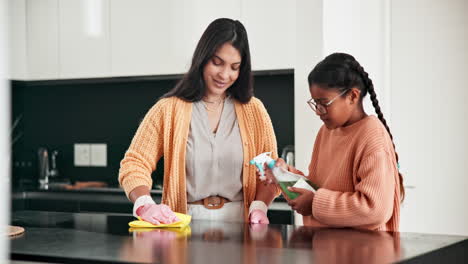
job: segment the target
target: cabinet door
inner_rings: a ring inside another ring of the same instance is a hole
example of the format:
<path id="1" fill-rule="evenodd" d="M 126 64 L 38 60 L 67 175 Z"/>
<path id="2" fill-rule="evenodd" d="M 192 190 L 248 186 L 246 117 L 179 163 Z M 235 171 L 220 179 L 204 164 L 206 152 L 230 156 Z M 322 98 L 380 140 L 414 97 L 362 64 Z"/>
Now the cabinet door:
<path id="1" fill-rule="evenodd" d="M 59 26 L 58 17 L 58 0 L 28 0 L 26 3 L 26 34 L 27 78 L 31 80 L 46 79 L 55 79 L 59 78 L 58 30 Z"/>
<path id="2" fill-rule="evenodd" d="M 185 72 L 189 68 L 191 60 L 197 44 L 203 33 L 210 23 L 219 18 L 227 18 L 240 20 L 241 14 L 241 4 L 239 0 L 235 1 L 229 0 L 205 0 L 201 1 L 183 0 L 177 2 L 176 10 L 180 11 L 178 16 L 179 18 L 176 22 L 180 33 L 178 43 L 179 46 L 181 59 L 185 67 Z"/>
<path id="3" fill-rule="evenodd" d="M 4 40 L 9 40 L 9 64 L 10 70 L 8 78 L 18 80 L 23 80 L 27 79 L 27 66 L 26 47 L 27 47 L 26 40 L 26 0 L 19 0 L 15 1 L 10 1 L 8 8 L 8 17 L 9 35 Z M 3 41 L 4 39 L 0 39 Z"/>
<path id="4" fill-rule="evenodd" d="M 294 68 L 296 41 L 296 1 L 284 0 L 259 0 L 255 1 L 241 0 L 241 20 L 244 24 L 248 33 L 252 59 L 252 66 L 253 70 L 260 70 L 279 69 Z"/>
<path id="5" fill-rule="evenodd" d="M 110 76 L 110 48 L 109 25 L 109 0 L 68 0 L 66 1 L 59 1 L 59 50 L 60 70 L 59 74 L 60 78 L 78 78 L 101 77 Z"/>
<path id="6" fill-rule="evenodd" d="M 159 1 L 145 0 L 136 2 L 124 0 L 115 0 L 110 3 L 111 22 L 111 45 L 112 67 L 112 75 L 119 76 L 142 75 L 170 74 L 181 72 L 180 62 L 176 58 L 176 43 L 179 33 L 176 28 L 175 20 L 180 19 L 175 14 L 172 1 Z"/>
<path id="7" fill-rule="evenodd" d="M 197 43 L 203 32 L 210 22 L 216 18 L 221 17 L 239 18 L 240 12 L 240 2 L 224 0 L 194 1 L 189 0 L 169 1 L 153 1 L 149 0 L 134 2 L 122 0 L 114 0 L 110 3 L 111 23 L 112 74 L 121 76 L 136 75 L 179 74 L 187 71 Z"/>

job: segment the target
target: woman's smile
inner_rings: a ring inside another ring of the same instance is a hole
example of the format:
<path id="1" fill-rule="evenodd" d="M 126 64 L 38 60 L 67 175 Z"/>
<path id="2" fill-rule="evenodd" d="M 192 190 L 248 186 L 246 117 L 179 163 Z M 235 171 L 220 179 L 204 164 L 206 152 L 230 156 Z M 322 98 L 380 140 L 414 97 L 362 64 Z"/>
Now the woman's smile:
<path id="1" fill-rule="evenodd" d="M 217 88 L 224 88 L 226 86 L 227 82 L 217 81 L 219 80 L 213 79 L 214 82 Z"/>

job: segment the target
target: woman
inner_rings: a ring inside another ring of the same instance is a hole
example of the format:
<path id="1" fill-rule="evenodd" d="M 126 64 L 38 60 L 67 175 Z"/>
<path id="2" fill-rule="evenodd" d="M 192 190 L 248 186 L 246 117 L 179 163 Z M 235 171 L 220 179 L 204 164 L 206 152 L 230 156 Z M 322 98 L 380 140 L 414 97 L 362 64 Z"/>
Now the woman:
<path id="1" fill-rule="evenodd" d="M 212 22 L 204 32 L 194 52 L 190 69 L 179 83 L 150 109 L 139 127 L 121 164 L 119 175 L 119 182 L 134 205 L 134 215 L 153 223 L 170 222 L 175 220 L 171 211 L 191 214 L 193 219 L 205 219 L 227 221 L 249 221 L 259 223 L 269 223 L 266 216 L 267 206 L 278 193 L 276 187 L 257 184 L 255 167 L 249 165 L 249 160 L 259 153 L 270 151 L 277 157 L 276 141 L 271 121 L 266 110 L 261 102 L 253 96 L 253 89 L 249 45 L 246 31 L 241 22 L 222 18 Z M 149 195 L 152 181 L 150 176 L 158 161 L 164 155 L 164 173 L 162 205 L 156 205 Z"/>

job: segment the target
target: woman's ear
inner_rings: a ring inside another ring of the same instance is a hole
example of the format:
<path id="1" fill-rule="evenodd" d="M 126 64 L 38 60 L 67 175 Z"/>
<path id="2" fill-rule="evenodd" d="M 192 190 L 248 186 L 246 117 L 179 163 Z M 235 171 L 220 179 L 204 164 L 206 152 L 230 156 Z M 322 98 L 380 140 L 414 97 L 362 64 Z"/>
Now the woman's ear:
<path id="1" fill-rule="evenodd" d="M 351 104 L 355 104 L 359 102 L 361 91 L 357 88 L 353 87 L 355 88 L 351 88 L 350 93 L 349 91 L 348 96 L 350 100 Z"/>

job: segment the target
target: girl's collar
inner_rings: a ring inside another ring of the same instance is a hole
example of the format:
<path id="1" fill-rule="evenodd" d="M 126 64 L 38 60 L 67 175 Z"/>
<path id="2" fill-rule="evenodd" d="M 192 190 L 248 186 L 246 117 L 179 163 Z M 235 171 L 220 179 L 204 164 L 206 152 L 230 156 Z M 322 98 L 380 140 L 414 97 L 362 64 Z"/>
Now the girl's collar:
<path id="1" fill-rule="evenodd" d="M 339 127 L 331 130 L 327 128 L 329 131 L 336 135 L 343 136 L 348 135 L 355 132 L 358 129 L 364 125 L 371 120 L 377 118 L 377 117 L 373 115 L 369 115 L 350 125 L 343 127 Z"/>

